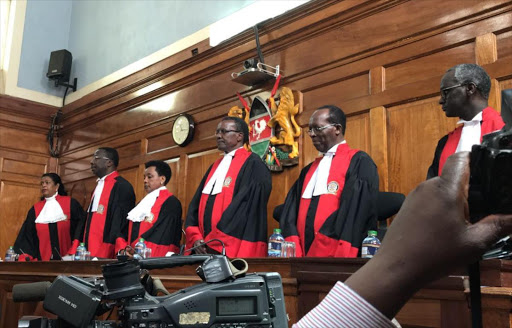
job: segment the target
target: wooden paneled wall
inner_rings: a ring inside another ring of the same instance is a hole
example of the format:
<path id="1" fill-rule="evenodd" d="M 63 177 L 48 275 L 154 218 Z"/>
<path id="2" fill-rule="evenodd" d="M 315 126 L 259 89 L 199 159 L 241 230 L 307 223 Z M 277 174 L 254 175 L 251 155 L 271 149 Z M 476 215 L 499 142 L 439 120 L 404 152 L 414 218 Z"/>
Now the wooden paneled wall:
<path id="1" fill-rule="evenodd" d="M 485 68 L 493 80 L 490 105 L 500 108 L 499 91 L 512 86 L 512 1 L 500 0 L 407 1 L 403 0 L 341 1 L 327 0 L 311 2 L 263 25 L 260 29 L 260 40 L 266 64 L 281 66 L 284 76 L 280 83 L 302 93 L 303 112 L 297 117 L 304 133 L 299 139 L 300 159 L 298 166 L 273 175 L 273 189 L 269 205 L 269 230 L 278 225 L 271 217 L 273 208 L 281 203 L 302 168 L 318 155 L 306 133 L 309 118 L 314 110 L 325 103 L 339 105 L 348 116 L 346 138 L 351 146 L 368 152 L 378 165 L 381 189 L 407 193 L 425 178 L 438 139 L 455 127 L 456 119 L 446 119 L 438 104 L 440 78 L 449 67 L 462 62 L 477 63 Z M 59 172 L 74 196 L 85 205 L 95 185 L 95 178 L 90 171 L 90 158 L 96 148 L 102 146 L 116 147 L 121 154 L 120 173 L 134 185 L 138 201 L 144 196 L 142 179 L 145 161 L 155 159 L 170 160 L 174 176 L 169 187 L 181 201 L 185 211 L 203 174 L 218 155 L 214 134 L 219 119 L 227 113 L 230 107 L 239 104 L 236 92 L 252 100 L 256 95 L 267 98 L 273 82 L 253 88 L 231 82 L 231 73 L 241 71 L 243 60 L 256 56 L 253 31 L 247 31 L 213 48 L 205 41 L 69 104 L 64 109 L 64 124 L 61 134 Z M 173 143 L 170 130 L 176 116 L 185 112 L 191 114 L 197 123 L 196 134 L 192 143 L 182 149 Z M 200 53 L 193 56 L 191 52 L 196 47 Z"/>
<path id="2" fill-rule="evenodd" d="M 29 209 L 40 198 L 40 177 L 43 173 L 57 170 L 57 159 L 51 159 L 48 153 L 48 146 L 46 140 L 46 135 L 50 122 L 50 116 L 56 112 L 56 108 L 22 100 L 0 95 L 0 238 L 0 252 L 4 252 L 13 243 Z M 0 257 L 5 257 L 2 253 Z"/>

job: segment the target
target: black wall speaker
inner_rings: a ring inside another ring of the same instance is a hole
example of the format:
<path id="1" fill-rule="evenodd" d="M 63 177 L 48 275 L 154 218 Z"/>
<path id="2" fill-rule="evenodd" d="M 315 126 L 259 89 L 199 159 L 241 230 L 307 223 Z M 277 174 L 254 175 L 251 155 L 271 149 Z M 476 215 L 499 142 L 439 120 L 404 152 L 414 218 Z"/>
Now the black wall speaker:
<path id="1" fill-rule="evenodd" d="M 72 62 L 72 55 L 68 50 L 62 49 L 64 50 L 60 50 L 51 52 L 49 63 L 48 71 L 46 75 L 49 79 L 55 80 L 59 80 L 61 82 L 68 82 L 70 77 L 71 68 Z"/>

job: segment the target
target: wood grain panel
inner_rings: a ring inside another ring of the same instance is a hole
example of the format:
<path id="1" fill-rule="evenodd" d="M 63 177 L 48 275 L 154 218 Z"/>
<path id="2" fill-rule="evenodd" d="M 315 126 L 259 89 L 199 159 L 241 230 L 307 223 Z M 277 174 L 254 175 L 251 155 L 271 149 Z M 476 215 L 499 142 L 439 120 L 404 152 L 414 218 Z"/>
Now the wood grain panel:
<path id="1" fill-rule="evenodd" d="M 9 246 L 14 244 L 14 242 L 30 208 L 38 201 L 41 195 L 39 185 L 31 185 L 2 181 L 0 184 L 0 226 L 3 226 L 0 230 L 0 252 L 2 252 L 2 258 L 4 253 Z"/>
<path id="2" fill-rule="evenodd" d="M 502 57 L 512 56 L 512 31 L 507 31 L 507 32 L 500 34 L 497 35 L 497 50 L 498 58 L 504 58 Z"/>
<path id="3" fill-rule="evenodd" d="M 11 150 L 23 150 L 23 152 L 28 153 L 42 154 L 46 155 L 48 152 L 48 147 L 46 142 L 46 138 L 44 134 L 28 131 L 24 131 L 16 129 L 12 129 L 7 127 L 2 127 L 0 130 L 0 147 L 2 147 Z"/>
<path id="4" fill-rule="evenodd" d="M 21 161 L 13 160 L 5 158 L 3 164 L 2 172 L 21 173 L 25 175 L 39 177 L 44 173 L 46 168 L 46 164 L 32 163 Z"/>
<path id="5" fill-rule="evenodd" d="M 345 133 L 345 138 L 347 142 L 351 148 L 356 148 L 364 151 L 371 155 L 370 138 L 370 117 L 368 112 L 357 115 L 347 116 L 347 125 Z"/>
<path id="6" fill-rule="evenodd" d="M 431 163 L 438 140 L 447 133 L 455 128 L 457 119 L 447 119 L 437 102 L 437 97 L 404 105 L 388 108 L 388 114 L 389 130 L 388 147 L 389 151 L 388 155 L 389 163 L 389 186 L 390 190 L 407 194 L 415 186 L 426 178 L 427 170 Z"/>
<path id="7" fill-rule="evenodd" d="M 433 54 L 388 67 L 386 69 L 386 88 L 390 89 L 398 87 L 405 84 L 409 84 L 424 79 L 441 75 L 449 68 L 460 63 L 468 63 L 475 62 L 475 44 L 471 43 L 449 49 Z"/>

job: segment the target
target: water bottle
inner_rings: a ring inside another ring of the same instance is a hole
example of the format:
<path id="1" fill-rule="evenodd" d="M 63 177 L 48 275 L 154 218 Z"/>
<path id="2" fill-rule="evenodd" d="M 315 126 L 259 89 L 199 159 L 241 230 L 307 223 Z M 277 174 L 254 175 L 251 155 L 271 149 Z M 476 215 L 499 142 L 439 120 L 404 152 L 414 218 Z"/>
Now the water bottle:
<path id="1" fill-rule="evenodd" d="M 146 246 L 144 238 L 140 238 L 138 242 L 135 245 L 135 253 L 139 255 L 143 258 L 145 258 L 145 254 Z"/>
<path id="2" fill-rule="evenodd" d="M 77 261 L 82 260 L 80 259 L 84 258 L 84 253 L 86 250 L 85 243 L 79 243 L 81 244 L 77 247 L 76 252 L 74 256 L 74 260 Z"/>
<path id="3" fill-rule="evenodd" d="M 281 233 L 281 229 L 276 228 L 273 232 L 269 239 L 268 246 L 268 257 L 280 257 L 281 255 L 281 250 L 283 241 L 284 243 L 284 239 Z"/>
<path id="4" fill-rule="evenodd" d="M 371 231 L 368 231 L 368 236 L 364 239 L 362 243 L 361 256 L 363 258 L 372 258 L 377 252 L 381 244 L 380 240 L 375 236 L 377 236 L 377 232 L 373 230 L 369 230 Z"/>
<path id="5" fill-rule="evenodd" d="M 4 261 L 8 262 L 17 260 L 16 259 L 16 254 L 13 248 L 13 246 L 10 246 L 6 253 Z"/>

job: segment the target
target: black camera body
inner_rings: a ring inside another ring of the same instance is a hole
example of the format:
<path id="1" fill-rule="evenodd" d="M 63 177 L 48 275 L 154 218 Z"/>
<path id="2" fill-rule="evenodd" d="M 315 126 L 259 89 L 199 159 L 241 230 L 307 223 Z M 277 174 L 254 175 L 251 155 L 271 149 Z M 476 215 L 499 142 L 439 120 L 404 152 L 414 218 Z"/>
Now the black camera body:
<path id="1" fill-rule="evenodd" d="M 248 274 L 235 278 L 226 263 L 227 259 L 221 255 L 194 257 L 179 256 L 167 258 L 153 258 L 148 260 L 116 262 L 102 266 L 104 279 L 98 278 L 84 279 L 72 276 L 58 276 L 47 290 L 43 305 L 46 310 L 57 315 L 59 319 L 50 319 L 38 317 L 22 317 L 18 327 L 57 328 L 75 327 L 80 328 L 142 328 L 220 327 L 225 328 L 287 328 L 288 324 L 281 278 L 276 272 Z M 206 282 L 163 296 L 152 296 L 141 283 L 140 268 L 159 268 L 185 265 L 206 258 L 201 271 Z M 107 311 L 115 305 L 118 307 L 118 320 L 94 320 L 95 316 Z M 221 281 L 217 281 L 220 276 L 227 277 Z M 225 272 L 219 276 L 219 271 Z"/>
<path id="2" fill-rule="evenodd" d="M 510 113 L 512 113 L 512 90 L 507 90 L 502 92 L 502 115 L 507 125 L 501 130 L 483 136 L 481 145 L 473 145 L 470 157 L 470 183 L 468 199 L 471 220 L 475 222 L 490 214 L 512 214 L 512 131 L 510 119 Z"/>

